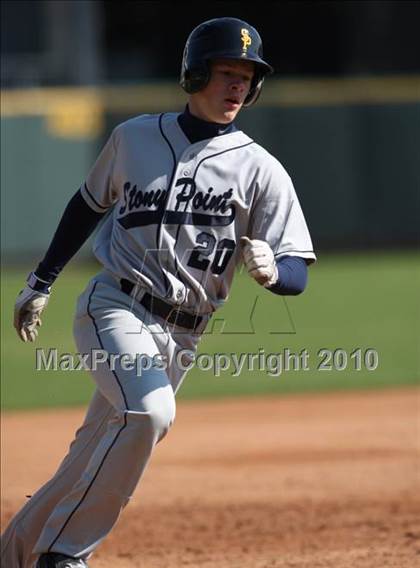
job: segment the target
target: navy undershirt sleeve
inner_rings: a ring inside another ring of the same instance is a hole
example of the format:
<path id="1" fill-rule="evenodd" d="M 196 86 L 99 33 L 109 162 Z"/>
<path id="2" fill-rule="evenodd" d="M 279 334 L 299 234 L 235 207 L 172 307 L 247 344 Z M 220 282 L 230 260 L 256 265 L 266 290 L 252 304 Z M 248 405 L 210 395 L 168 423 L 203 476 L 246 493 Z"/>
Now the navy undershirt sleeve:
<path id="1" fill-rule="evenodd" d="M 43 259 L 40 263 L 35 271 L 35 275 L 46 282 L 52 283 L 67 263 L 77 252 L 92 233 L 100 220 L 104 217 L 105 213 L 99 213 L 91 209 L 82 196 L 79 189 L 67 205 L 51 243 Z"/>
<path id="2" fill-rule="evenodd" d="M 283 295 L 297 295 L 303 292 L 306 286 L 308 273 L 307 265 L 304 258 L 292 256 L 285 256 L 276 261 L 279 275 L 277 283 L 267 289 L 276 294 Z"/>

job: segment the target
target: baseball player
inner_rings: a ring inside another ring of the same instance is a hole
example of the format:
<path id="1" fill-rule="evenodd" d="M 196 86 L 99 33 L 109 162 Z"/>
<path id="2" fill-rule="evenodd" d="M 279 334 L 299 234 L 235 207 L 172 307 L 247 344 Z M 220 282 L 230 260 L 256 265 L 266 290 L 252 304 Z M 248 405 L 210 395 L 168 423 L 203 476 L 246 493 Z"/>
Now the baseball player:
<path id="1" fill-rule="evenodd" d="M 249 273 L 260 285 L 277 294 L 298 294 L 306 287 L 307 265 L 315 260 L 311 239 L 291 179 L 278 161 L 237 127 L 234 121 L 241 108 L 251 106 L 260 94 L 265 76 L 273 70 L 263 58 L 261 37 L 248 23 L 234 18 L 220 18 L 205 22 L 191 32 L 184 50 L 180 84 L 189 96 L 185 112 L 138 116 L 116 127 L 82 186 L 68 204 L 47 253 L 16 300 L 14 325 L 22 341 L 34 341 L 56 277 L 102 219 L 93 250 L 104 269 L 89 282 L 78 301 L 73 329 L 78 351 L 92 359 L 95 349 L 108 355 L 90 370 L 97 387 L 85 419 L 56 474 L 27 503 L 9 524 L 2 538 L 2 559 L 6 568 L 83 568 L 100 541 L 110 532 L 141 478 L 155 445 L 166 435 L 175 417 L 175 395 L 186 373 L 177 355 L 194 353 L 212 313 L 226 301 L 237 264 L 244 262 Z M 124 364 L 126 355 L 133 360 L 141 355 L 141 368 Z"/>

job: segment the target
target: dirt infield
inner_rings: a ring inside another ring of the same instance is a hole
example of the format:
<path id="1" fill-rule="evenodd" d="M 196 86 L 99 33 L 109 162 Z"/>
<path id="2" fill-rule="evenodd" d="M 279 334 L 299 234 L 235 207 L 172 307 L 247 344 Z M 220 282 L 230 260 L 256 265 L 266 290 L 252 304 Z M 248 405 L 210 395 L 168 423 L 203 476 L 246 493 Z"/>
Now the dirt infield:
<path id="1" fill-rule="evenodd" d="M 412 388 L 347 394 L 312 395 L 186 403 L 179 403 L 177 420 L 171 432 L 158 448 L 140 486 L 116 527 L 91 560 L 91 568 L 319 568 L 412 568 L 420 564 L 420 391 Z M 6 414 L 2 424 L 2 526 L 33 491 L 53 472 L 83 415 L 80 409 Z"/>

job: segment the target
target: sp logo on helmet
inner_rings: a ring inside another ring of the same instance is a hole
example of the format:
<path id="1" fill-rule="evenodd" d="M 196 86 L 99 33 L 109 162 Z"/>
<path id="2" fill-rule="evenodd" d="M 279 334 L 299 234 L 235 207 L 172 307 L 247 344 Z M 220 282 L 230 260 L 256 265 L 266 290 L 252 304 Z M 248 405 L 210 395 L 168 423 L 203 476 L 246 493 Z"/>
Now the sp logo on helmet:
<path id="1" fill-rule="evenodd" d="M 248 29 L 242 27 L 241 32 L 241 40 L 243 45 L 242 48 L 242 55 L 246 55 L 248 47 L 251 45 L 252 41 L 251 37 L 250 37 Z"/>

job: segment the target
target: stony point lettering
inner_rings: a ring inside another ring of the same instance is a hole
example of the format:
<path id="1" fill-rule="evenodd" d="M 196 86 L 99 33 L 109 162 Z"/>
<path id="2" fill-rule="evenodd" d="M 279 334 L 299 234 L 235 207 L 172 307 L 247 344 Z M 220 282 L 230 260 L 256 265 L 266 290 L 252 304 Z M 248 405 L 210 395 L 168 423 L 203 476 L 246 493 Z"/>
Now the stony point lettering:
<path id="1" fill-rule="evenodd" d="M 186 211 L 190 209 L 223 214 L 232 213 L 234 208 L 230 203 L 233 193 L 232 187 L 221 193 L 216 194 L 214 188 L 210 187 L 204 191 L 198 190 L 195 181 L 191 178 L 181 178 L 175 183 L 175 187 L 180 189 L 176 195 L 175 211 Z M 127 181 L 124 185 L 123 190 L 123 196 L 124 202 L 119 211 L 120 216 L 144 208 L 162 209 L 167 197 L 168 190 L 159 188 L 146 191 L 139 189 L 137 185 Z"/>

